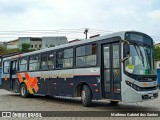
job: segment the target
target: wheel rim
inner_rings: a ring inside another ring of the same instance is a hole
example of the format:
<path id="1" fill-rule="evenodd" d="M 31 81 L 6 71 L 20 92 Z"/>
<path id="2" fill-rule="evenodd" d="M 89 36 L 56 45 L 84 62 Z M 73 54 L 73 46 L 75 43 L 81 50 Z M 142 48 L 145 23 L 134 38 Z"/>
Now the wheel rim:
<path id="1" fill-rule="evenodd" d="M 26 95 L 25 94 L 25 88 L 26 87 L 22 86 L 21 91 L 22 96 Z"/>
<path id="2" fill-rule="evenodd" d="M 82 96 L 81 94 L 82 100 L 83 102 L 86 98 L 86 92 L 84 91 L 82 91 Z"/>

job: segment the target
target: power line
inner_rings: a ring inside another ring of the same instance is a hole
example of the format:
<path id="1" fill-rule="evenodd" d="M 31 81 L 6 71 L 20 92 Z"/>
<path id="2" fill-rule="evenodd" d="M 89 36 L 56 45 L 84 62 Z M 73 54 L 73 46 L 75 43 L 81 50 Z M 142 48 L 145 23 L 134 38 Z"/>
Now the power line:
<path id="1" fill-rule="evenodd" d="M 7 35 L 9 39 L 10 38 L 17 36 L 27 36 L 38 35 L 38 36 L 47 34 L 48 35 L 53 35 L 66 34 L 64 35 L 69 34 L 67 35 L 76 34 L 81 34 L 83 37 L 83 35 L 85 28 L 79 28 L 77 29 L 61 29 L 53 30 L 55 29 L 49 30 L 19 30 L 15 31 L 17 30 L 13 31 L 14 30 L 10 31 L 2 30 L 0 32 L 0 38 L 8 38 L 6 37 Z M 89 29 L 88 34 L 108 34 L 113 33 L 113 31 L 107 30 L 93 29 Z M 154 40 L 157 39 L 156 41 L 160 40 L 160 36 L 152 35 L 151 36 Z"/>

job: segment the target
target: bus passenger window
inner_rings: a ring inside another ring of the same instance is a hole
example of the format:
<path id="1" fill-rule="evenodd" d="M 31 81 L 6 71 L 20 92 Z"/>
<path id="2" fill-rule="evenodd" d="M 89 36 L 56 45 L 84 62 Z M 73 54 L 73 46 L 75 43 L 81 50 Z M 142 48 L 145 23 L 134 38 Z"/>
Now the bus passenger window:
<path id="1" fill-rule="evenodd" d="M 57 60 L 57 65 L 56 63 L 57 66 L 55 67 L 59 68 L 63 68 L 63 60 Z"/>
<path id="2" fill-rule="evenodd" d="M 70 67 L 74 66 L 73 65 L 73 49 L 67 49 L 65 50 L 64 51 L 64 56 L 63 65 L 65 68 Z"/>
<path id="3" fill-rule="evenodd" d="M 96 49 L 97 51 L 96 44 L 91 44 L 93 45 L 89 45 L 81 46 L 76 48 L 76 66 L 79 67 L 91 66 L 96 65 L 96 53 L 97 53 Z"/>
<path id="4" fill-rule="evenodd" d="M 85 66 L 85 63 L 82 58 L 78 57 L 77 59 L 76 57 L 76 62 L 77 64 L 75 65 L 80 66 Z"/>
<path id="5" fill-rule="evenodd" d="M 25 58 L 21 58 L 19 61 L 19 71 L 27 71 L 27 61 L 28 61 L 27 57 L 23 57 Z"/>
<path id="6" fill-rule="evenodd" d="M 5 61 L 4 64 L 4 69 L 3 67 L 4 71 L 3 69 L 4 73 L 9 73 L 9 61 Z"/>
<path id="7" fill-rule="evenodd" d="M 54 53 L 50 54 L 48 56 L 48 65 L 49 69 L 54 69 Z"/>
<path id="8" fill-rule="evenodd" d="M 71 48 L 69 49 L 61 50 L 56 53 L 57 58 L 56 63 L 56 68 L 69 68 L 73 66 L 73 49 Z"/>
<path id="9" fill-rule="evenodd" d="M 41 59 L 41 69 L 43 70 L 47 70 L 48 69 L 47 60 L 47 56 L 49 55 L 45 54 L 42 54 Z"/>
<path id="10" fill-rule="evenodd" d="M 33 56 L 30 56 L 29 61 L 29 70 L 34 71 L 35 70 L 39 70 L 39 56 L 37 55 Z"/>

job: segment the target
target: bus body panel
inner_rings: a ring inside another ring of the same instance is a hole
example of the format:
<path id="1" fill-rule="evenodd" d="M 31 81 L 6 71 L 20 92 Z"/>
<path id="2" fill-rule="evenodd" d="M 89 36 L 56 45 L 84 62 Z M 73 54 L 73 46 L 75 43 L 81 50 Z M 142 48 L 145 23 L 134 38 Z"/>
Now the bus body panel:
<path id="1" fill-rule="evenodd" d="M 151 86 L 155 86 L 157 85 L 157 81 L 147 82 L 138 82 L 131 78 L 125 75 L 123 75 L 124 80 L 122 82 L 122 92 L 121 94 L 122 98 L 122 102 L 141 102 L 145 100 L 153 99 L 158 97 L 158 93 L 159 89 L 158 88 L 154 90 L 142 91 L 137 91 L 133 88 L 127 85 L 125 81 L 129 80 L 133 82 L 135 84 L 144 88 L 143 84 L 147 84 L 147 86 L 144 86 L 147 88 Z M 154 94 L 151 96 L 149 95 Z"/>
<path id="2" fill-rule="evenodd" d="M 86 83 L 90 88 L 92 90 L 93 98 L 94 99 L 100 99 L 101 97 L 101 93 L 100 74 L 100 69 L 99 67 L 95 67 L 93 68 L 84 68 L 76 69 L 60 70 L 49 71 L 33 72 L 27 72 L 29 76 L 29 77 L 36 78 L 37 78 L 38 82 L 37 83 L 38 87 L 38 91 L 36 93 L 34 89 L 33 87 L 34 94 L 42 94 L 54 96 L 65 96 L 76 97 L 76 90 L 78 85 L 82 83 Z M 12 78 L 16 80 L 15 81 L 13 85 L 13 86 L 15 89 L 15 91 L 19 91 L 20 87 L 20 83 L 18 79 L 14 78 Z M 5 81 L 6 83 L 4 84 L 4 89 L 10 90 L 10 87 L 5 85 L 8 85 L 9 79 Z M 22 72 L 17 74 L 21 74 L 23 80 L 27 80 L 25 74 L 25 72 Z"/>

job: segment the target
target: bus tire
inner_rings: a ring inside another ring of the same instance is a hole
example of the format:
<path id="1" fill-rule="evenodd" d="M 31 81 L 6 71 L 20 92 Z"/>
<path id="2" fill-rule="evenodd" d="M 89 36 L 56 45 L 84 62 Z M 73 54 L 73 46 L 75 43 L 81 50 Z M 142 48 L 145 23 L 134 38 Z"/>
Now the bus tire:
<path id="1" fill-rule="evenodd" d="M 83 85 L 82 87 L 81 96 L 82 105 L 85 107 L 91 106 L 92 102 L 92 94 L 90 89 L 87 85 Z"/>
<path id="2" fill-rule="evenodd" d="M 22 84 L 20 88 L 20 93 L 21 97 L 25 98 L 29 97 L 29 94 L 27 92 L 27 88 L 25 84 Z"/>
<path id="3" fill-rule="evenodd" d="M 116 105 L 120 102 L 118 101 L 111 101 L 110 102 L 112 105 Z"/>

